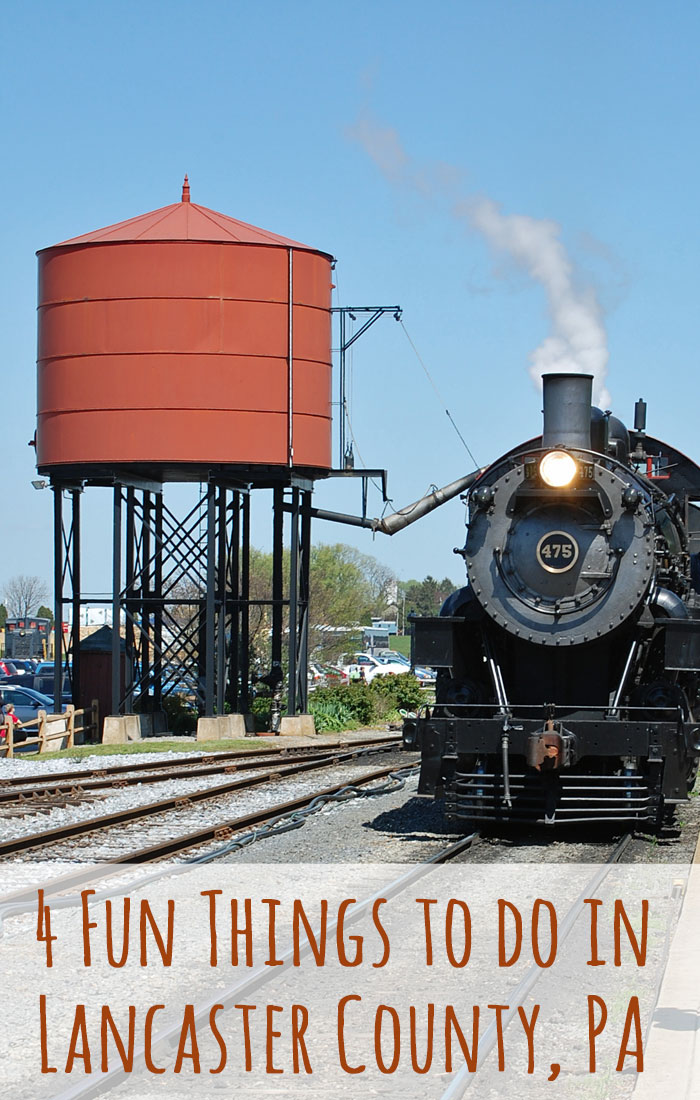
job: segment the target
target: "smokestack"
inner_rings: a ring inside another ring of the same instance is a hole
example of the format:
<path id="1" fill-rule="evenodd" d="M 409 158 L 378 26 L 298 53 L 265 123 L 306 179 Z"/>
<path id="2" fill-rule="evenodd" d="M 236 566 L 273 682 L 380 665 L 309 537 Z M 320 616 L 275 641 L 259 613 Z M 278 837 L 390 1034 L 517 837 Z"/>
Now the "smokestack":
<path id="1" fill-rule="evenodd" d="M 591 450 L 591 432 L 592 376 L 584 374 L 558 373 L 542 375 L 543 391 L 543 429 L 542 444 L 544 448 L 553 448 L 559 446 Z"/>

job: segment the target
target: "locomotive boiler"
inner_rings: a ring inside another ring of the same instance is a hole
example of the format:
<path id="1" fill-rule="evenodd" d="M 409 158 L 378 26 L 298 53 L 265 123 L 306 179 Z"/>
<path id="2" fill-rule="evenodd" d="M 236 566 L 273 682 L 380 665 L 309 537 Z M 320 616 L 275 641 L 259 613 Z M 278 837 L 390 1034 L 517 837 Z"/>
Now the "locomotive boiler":
<path id="1" fill-rule="evenodd" d="M 447 817 L 454 820 L 561 823 L 607 821 L 659 823 L 690 792 L 700 754 L 700 723 L 697 717 L 700 646 L 700 468 L 676 450 L 645 434 L 645 403 L 637 402 L 633 431 L 616 418 L 592 406 L 590 375 L 552 374 L 543 377 L 543 434 L 517 447 L 468 480 L 468 535 L 463 550 L 468 584 L 448 598 L 439 617 L 413 618 L 413 662 L 437 668 L 436 702 L 405 722 L 404 745 L 422 752 L 419 793 L 444 797 Z"/>

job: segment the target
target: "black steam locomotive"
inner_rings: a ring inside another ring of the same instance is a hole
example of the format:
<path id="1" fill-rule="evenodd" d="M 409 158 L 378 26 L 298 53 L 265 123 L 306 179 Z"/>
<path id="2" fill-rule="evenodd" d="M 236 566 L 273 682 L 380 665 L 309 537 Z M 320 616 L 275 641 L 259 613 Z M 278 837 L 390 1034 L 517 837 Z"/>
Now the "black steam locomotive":
<path id="1" fill-rule="evenodd" d="M 700 468 L 680 453 L 645 434 L 645 403 L 637 402 L 634 431 L 591 405 L 592 380 L 588 375 L 545 375 L 543 436 L 517 447 L 476 476 L 468 494 L 468 534 L 464 550 L 468 584 L 449 598 L 439 617 L 413 619 L 413 661 L 438 668 L 435 704 L 404 724 L 404 745 L 422 751 L 419 793 L 444 797 L 446 813 L 451 820 L 563 823 L 597 821 L 640 821 L 657 824 L 692 788 L 700 754 L 700 722 L 697 715 L 700 662 L 700 510 Z"/>

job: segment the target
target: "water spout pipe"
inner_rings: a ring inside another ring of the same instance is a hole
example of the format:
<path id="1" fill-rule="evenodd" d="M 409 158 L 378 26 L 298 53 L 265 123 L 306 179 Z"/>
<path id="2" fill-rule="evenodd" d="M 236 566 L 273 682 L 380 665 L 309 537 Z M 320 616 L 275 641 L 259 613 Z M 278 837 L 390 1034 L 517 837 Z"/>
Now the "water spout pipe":
<path id="1" fill-rule="evenodd" d="M 436 489 L 419 500 L 392 514 L 381 519 L 356 516 L 319 509 L 311 508 L 311 515 L 316 518 L 365 528 L 388 535 L 392 535 L 408 526 L 461 493 L 469 489 L 487 468 L 482 468 L 462 477 L 440 489 Z"/>

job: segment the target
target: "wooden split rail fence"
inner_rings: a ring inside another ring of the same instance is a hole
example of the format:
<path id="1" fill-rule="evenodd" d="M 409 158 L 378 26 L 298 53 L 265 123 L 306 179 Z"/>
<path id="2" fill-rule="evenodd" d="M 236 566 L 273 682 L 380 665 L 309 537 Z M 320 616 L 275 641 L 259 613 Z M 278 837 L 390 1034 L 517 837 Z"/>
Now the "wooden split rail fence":
<path id="1" fill-rule="evenodd" d="M 75 746 L 75 733 L 82 733 L 84 741 L 97 741 L 99 730 L 99 712 L 97 700 L 93 700 L 91 707 L 78 709 L 69 704 L 63 714 L 49 714 L 43 709 L 37 710 L 37 717 L 27 722 L 16 722 L 9 716 L 5 716 L 0 728 L 0 754 L 7 758 L 13 757 L 16 750 L 42 753 Z M 30 735 L 20 740 L 17 736 L 18 731 L 26 731 Z M 60 741 L 64 743 L 52 747 L 52 742 Z"/>

